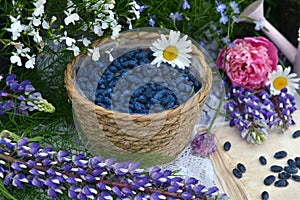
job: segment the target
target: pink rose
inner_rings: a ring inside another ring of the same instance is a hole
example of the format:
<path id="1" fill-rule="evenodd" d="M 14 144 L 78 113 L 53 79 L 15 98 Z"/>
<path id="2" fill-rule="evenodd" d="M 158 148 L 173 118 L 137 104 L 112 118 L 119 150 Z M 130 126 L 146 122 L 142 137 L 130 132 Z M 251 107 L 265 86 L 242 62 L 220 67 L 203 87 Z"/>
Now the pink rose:
<path id="1" fill-rule="evenodd" d="M 235 45 L 230 46 L 226 49 L 222 49 L 220 53 L 216 62 L 217 67 L 224 70 L 231 81 L 235 85 L 249 89 L 259 89 L 265 87 L 265 83 L 268 79 L 268 74 L 273 71 L 276 70 L 278 61 L 277 48 L 267 39 L 263 37 L 247 37 L 243 39 L 236 39 L 233 43 Z M 224 66 L 224 57 L 226 53 L 226 62 Z"/>

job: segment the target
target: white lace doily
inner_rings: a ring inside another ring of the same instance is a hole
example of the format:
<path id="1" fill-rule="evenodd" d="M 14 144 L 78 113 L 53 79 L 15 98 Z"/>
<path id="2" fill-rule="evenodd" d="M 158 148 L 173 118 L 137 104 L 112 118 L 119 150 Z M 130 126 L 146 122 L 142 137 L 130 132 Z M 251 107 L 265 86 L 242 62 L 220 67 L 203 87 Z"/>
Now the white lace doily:
<path id="1" fill-rule="evenodd" d="M 168 169 L 174 171 L 178 171 L 177 174 L 186 177 L 193 177 L 199 180 L 199 182 L 207 187 L 217 186 L 222 193 L 223 191 L 215 175 L 214 169 L 211 160 L 208 158 L 204 158 L 197 155 L 193 155 L 192 152 L 191 146 L 189 143 L 184 150 L 175 160 L 170 163 L 166 164 L 161 167 L 164 169 Z M 197 130 L 207 128 L 209 122 L 215 113 L 215 111 L 209 108 L 216 108 L 220 102 L 218 97 L 211 93 L 206 102 L 208 102 L 204 106 L 202 111 L 199 117 L 199 121 L 195 127 L 192 137 L 192 140 L 197 133 Z M 226 124 L 224 117 L 218 117 L 214 124 L 218 126 L 222 126 Z"/>

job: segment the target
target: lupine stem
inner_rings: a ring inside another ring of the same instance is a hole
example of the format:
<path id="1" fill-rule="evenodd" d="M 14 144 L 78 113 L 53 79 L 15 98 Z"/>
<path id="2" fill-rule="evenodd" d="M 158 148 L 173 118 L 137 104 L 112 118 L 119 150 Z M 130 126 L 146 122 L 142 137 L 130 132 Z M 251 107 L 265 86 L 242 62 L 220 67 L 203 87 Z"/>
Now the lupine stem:
<path id="1" fill-rule="evenodd" d="M 207 132 L 211 132 L 211 130 L 215 121 L 219 115 L 224 101 L 226 92 L 225 88 L 224 87 L 221 98 L 220 97 L 220 101 L 213 117 L 211 121 L 207 130 Z"/>

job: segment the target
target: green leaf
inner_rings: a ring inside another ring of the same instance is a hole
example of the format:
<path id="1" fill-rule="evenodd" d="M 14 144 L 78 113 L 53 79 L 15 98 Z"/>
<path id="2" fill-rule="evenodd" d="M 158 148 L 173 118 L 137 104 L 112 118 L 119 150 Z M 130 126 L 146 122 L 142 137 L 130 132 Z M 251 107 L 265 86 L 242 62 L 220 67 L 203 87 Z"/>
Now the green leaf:
<path id="1" fill-rule="evenodd" d="M 5 199 L 10 200 L 8 199 L 14 200 L 18 200 L 8 192 L 4 185 L 2 180 L 0 178 L 0 192 L 3 197 L 5 197 Z"/>

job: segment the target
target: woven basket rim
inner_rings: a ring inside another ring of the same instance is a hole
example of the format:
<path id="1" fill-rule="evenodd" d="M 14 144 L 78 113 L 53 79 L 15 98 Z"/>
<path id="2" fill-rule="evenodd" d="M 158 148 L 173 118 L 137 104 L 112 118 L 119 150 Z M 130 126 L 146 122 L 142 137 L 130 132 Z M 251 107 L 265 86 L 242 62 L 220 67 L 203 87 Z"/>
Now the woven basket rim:
<path id="1" fill-rule="evenodd" d="M 64 79 L 69 96 L 70 99 L 72 100 L 73 97 L 79 98 L 81 102 L 82 101 L 87 104 L 93 104 L 95 107 L 95 111 L 104 113 L 106 115 L 113 115 L 117 118 L 122 117 L 126 117 L 130 116 L 131 120 L 136 120 L 140 121 L 149 120 L 149 118 L 158 120 L 167 116 L 171 116 L 176 115 L 184 110 L 185 106 L 190 103 L 194 99 L 203 95 L 207 96 L 209 94 L 212 83 L 212 73 L 210 68 L 206 62 L 202 52 L 193 44 L 192 45 L 193 53 L 197 52 L 203 59 L 199 61 L 201 61 L 202 67 L 205 73 L 206 78 L 205 83 L 201 82 L 202 86 L 199 91 L 198 91 L 191 97 L 185 102 L 180 105 L 174 109 L 165 110 L 161 112 L 148 114 L 126 113 L 120 112 L 115 110 L 107 109 L 103 107 L 98 105 L 91 101 L 83 97 L 76 89 L 73 83 L 74 76 L 73 71 L 74 73 L 73 67 L 76 63 L 78 61 L 83 57 L 87 56 L 87 52 L 86 50 L 77 56 L 73 58 L 71 62 L 67 64 L 67 68 L 65 71 L 65 79 Z M 103 44 L 108 41 L 112 41 L 112 38 L 104 37 L 93 42 L 92 46 L 95 47 L 99 45 Z M 159 34 L 155 32 L 151 32 L 139 31 L 138 35 L 139 34 L 150 34 L 148 33 Z M 127 34 L 128 32 L 124 32 L 123 34 Z M 128 31 L 132 33 L 135 33 L 132 31 Z"/>

